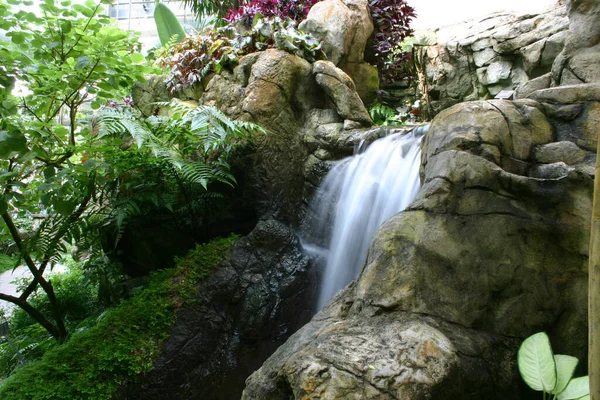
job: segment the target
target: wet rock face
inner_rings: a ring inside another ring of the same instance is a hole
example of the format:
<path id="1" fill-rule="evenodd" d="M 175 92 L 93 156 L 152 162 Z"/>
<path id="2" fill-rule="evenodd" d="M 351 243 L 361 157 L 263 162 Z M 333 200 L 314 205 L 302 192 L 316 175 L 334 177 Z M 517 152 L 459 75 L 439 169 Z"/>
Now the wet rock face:
<path id="1" fill-rule="evenodd" d="M 567 112 L 553 114 L 550 125 L 547 111 L 551 105 L 530 100 L 508 101 L 497 100 L 462 103 L 437 115 L 424 142 L 422 165 L 422 189 L 412 205 L 383 224 L 372 243 L 363 274 L 285 344 L 248 380 L 243 399 L 327 398 L 430 399 L 475 399 L 528 398 L 520 389 L 515 353 L 521 340 L 536 331 L 549 331 L 556 352 L 586 358 L 587 262 L 595 154 L 580 145 L 576 137 L 558 139 L 554 123 L 569 124 Z M 596 102 L 583 106 L 592 109 Z"/>
<path id="2" fill-rule="evenodd" d="M 139 382 L 127 384 L 115 395 L 116 399 L 134 398 L 153 399 L 238 399 L 244 385 L 244 379 L 262 363 L 285 339 L 310 318 L 311 313 L 309 300 L 312 296 L 310 264 L 301 247 L 298 239 L 288 227 L 276 221 L 269 220 L 260 222 L 251 234 L 237 242 L 222 262 L 216 273 L 199 285 L 197 294 L 191 305 L 183 308 L 177 313 L 177 322 L 171 329 L 169 337 L 162 345 L 161 354 L 155 363 L 153 370 L 142 377 Z"/>

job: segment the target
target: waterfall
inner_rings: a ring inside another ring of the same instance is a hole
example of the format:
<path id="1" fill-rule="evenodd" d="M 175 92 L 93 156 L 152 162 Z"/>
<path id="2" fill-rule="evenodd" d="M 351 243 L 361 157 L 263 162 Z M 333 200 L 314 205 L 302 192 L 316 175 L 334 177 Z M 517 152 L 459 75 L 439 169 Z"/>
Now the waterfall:
<path id="1" fill-rule="evenodd" d="M 420 186 L 419 176 L 420 160 L 420 141 L 429 126 L 421 126 L 407 134 L 396 133 L 377 140 L 363 151 L 336 164 L 325 178 L 312 203 L 305 231 L 305 250 L 320 257 L 325 264 L 317 306 L 319 310 L 341 289 L 360 274 L 366 259 L 369 246 L 375 232 L 382 223 L 408 206 L 416 195 Z"/>

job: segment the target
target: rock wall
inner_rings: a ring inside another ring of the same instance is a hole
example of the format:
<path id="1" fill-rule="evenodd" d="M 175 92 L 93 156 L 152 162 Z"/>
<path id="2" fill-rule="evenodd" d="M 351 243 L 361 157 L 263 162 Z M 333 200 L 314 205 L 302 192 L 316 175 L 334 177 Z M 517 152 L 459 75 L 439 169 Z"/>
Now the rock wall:
<path id="1" fill-rule="evenodd" d="M 504 13 L 494 14 L 483 19 L 440 28 L 433 33 L 424 35 L 424 45 L 415 47 L 415 61 L 419 75 L 421 95 L 427 111 L 431 117 L 450 106 L 464 101 L 491 98 L 504 89 L 514 90 L 527 83 L 526 87 L 519 89 L 519 96 L 524 97 L 535 90 L 549 87 L 551 83 L 551 71 L 554 60 L 562 50 L 568 34 L 569 22 L 565 5 L 557 7 L 539 15 L 516 15 Z"/>

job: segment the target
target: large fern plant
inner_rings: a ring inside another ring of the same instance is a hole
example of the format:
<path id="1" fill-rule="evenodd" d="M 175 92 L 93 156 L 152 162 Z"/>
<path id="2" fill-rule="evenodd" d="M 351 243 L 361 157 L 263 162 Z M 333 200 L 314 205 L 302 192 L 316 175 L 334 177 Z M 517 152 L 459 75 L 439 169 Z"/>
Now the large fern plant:
<path id="1" fill-rule="evenodd" d="M 247 122 L 233 120 L 214 107 L 205 106 L 191 107 L 184 103 L 160 103 L 169 108 L 172 116 L 166 117 L 155 116 L 145 119 L 133 109 L 126 107 L 107 108 L 97 112 L 91 120 L 92 129 L 99 141 L 117 141 L 121 143 L 122 152 L 105 152 L 101 155 L 114 167 L 114 176 L 118 176 L 110 190 L 112 198 L 111 212 L 108 219 L 116 228 L 115 246 L 129 221 L 133 218 L 160 209 L 178 213 L 198 224 L 202 223 L 195 214 L 207 200 L 220 197 L 220 193 L 212 188 L 218 184 L 233 187 L 237 183 L 229 165 L 230 155 L 236 148 L 246 143 L 253 135 L 266 133 L 260 126 Z"/>

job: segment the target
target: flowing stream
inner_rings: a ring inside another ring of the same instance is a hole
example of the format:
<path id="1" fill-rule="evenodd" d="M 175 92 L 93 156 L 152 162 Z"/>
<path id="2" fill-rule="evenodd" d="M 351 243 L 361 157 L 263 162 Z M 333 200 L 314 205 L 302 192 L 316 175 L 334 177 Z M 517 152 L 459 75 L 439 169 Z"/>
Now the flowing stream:
<path id="1" fill-rule="evenodd" d="M 427 125 L 413 129 L 409 134 L 396 133 L 377 140 L 367 147 L 365 151 L 343 160 L 333 167 L 324 180 L 312 204 L 305 237 L 305 249 L 310 253 L 324 259 L 325 265 L 317 307 L 319 311 L 336 293 L 359 275 L 366 260 L 369 245 L 378 227 L 385 221 L 408 206 L 419 191 L 420 146 L 421 138 L 427 131 Z"/>

